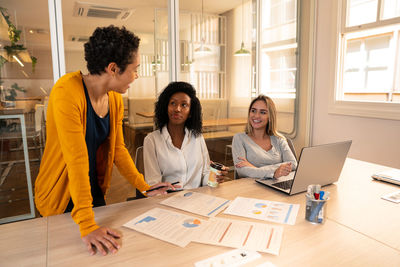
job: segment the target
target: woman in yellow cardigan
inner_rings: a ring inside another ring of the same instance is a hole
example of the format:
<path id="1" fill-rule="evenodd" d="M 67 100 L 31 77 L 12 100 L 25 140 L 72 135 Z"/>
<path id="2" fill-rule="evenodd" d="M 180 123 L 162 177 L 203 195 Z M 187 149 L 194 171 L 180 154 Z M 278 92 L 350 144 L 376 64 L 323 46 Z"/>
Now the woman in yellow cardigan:
<path id="1" fill-rule="evenodd" d="M 111 26 L 96 29 L 85 46 L 85 57 L 89 74 L 84 75 L 79 71 L 67 74 L 60 78 L 54 86 L 51 92 L 47 112 L 47 141 L 38 176 L 35 183 L 35 202 L 38 210 L 43 217 L 71 211 L 72 218 L 79 225 L 82 239 L 91 254 L 95 254 L 97 250 L 106 256 L 107 251 L 114 253 L 118 250 L 119 246 L 115 239 L 121 236 L 115 231 L 106 227 L 99 227 L 95 221 L 92 206 L 98 206 L 105 205 L 104 196 L 109 188 L 113 164 L 117 166 L 121 174 L 136 188 L 142 191 L 159 186 L 165 186 L 161 189 L 153 191 L 148 195 L 163 194 L 167 188 L 175 189 L 170 183 L 159 183 L 150 187 L 144 180 L 143 175 L 138 172 L 125 146 L 122 133 L 123 105 L 121 94 L 126 92 L 130 85 L 138 76 L 137 72 L 140 62 L 138 47 L 140 39 L 132 33 L 124 28 Z"/>

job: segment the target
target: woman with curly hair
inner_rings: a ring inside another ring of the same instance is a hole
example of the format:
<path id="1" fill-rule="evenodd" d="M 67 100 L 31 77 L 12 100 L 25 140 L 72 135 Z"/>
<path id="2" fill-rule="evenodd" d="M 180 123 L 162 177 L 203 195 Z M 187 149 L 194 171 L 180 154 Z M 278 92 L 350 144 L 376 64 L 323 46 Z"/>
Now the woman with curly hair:
<path id="1" fill-rule="evenodd" d="M 272 99 L 264 95 L 260 95 L 252 101 L 249 107 L 248 116 L 248 120 L 245 132 L 236 134 L 233 138 L 232 147 L 232 154 L 238 176 L 241 177 L 264 178 L 277 178 L 288 175 L 291 171 L 296 169 L 297 165 L 296 159 L 289 147 L 286 138 L 277 131 L 277 127 L 276 110 L 275 105 Z"/>
<path id="2" fill-rule="evenodd" d="M 184 188 L 196 188 L 207 184 L 210 162 L 207 148 L 203 137 L 201 133 L 202 129 L 202 111 L 200 102 L 196 95 L 196 91 L 189 83 L 183 82 L 171 82 L 163 91 L 160 95 L 155 105 L 155 124 L 157 129 L 145 137 L 144 142 L 144 164 L 146 181 L 150 184 L 158 183 L 162 181 L 167 182 L 178 182 Z M 222 182 L 228 171 L 222 171 L 221 175 L 217 176 L 218 182 Z"/>
<path id="3" fill-rule="evenodd" d="M 125 93 L 133 81 L 139 77 L 137 73 L 140 62 L 138 47 L 140 40 L 137 36 L 124 28 L 111 26 L 96 29 L 84 47 L 87 66 L 89 73 L 85 75 L 78 71 L 66 74 L 58 80 L 52 89 L 49 100 L 47 115 L 47 140 L 38 176 L 35 183 L 35 202 L 38 210 L 42 216 L 47 216 L 71 212 L 71 216 L 79 226 L 82 239 L 91 254 L 95 254 L 97 250 L 105 256 L 109 252 L 115 253 L 120 246 L 115 239 L 120 237 L 119 233 L 107 227 L 101 227 L 96 224 L 92 207 L 105 205 L 105 195 L 110 185 L 113 163 L 117 166 L 120 172 L 133 186 L 141 191 L 145 191 L 151 188 L 144 180 L 143 175 L 138 172 L 125 146 L 122 133 L 123 105 L 121 94 Z M 175 188 L 168 183 L 162 183 L 153 186 L 165 186 L 164 188 L 149 192 L 149 196 L 164 193 L 167 188 Z"/>

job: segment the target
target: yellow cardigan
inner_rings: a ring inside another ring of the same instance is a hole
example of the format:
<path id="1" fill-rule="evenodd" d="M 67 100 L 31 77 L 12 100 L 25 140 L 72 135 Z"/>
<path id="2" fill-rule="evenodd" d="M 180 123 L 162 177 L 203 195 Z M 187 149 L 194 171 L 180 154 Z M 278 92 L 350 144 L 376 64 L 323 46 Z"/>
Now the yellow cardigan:
<path id="1" fill-rule="evenodd" d="M 74 207 L 71 214 L 73 219 L 80 227 L 81 237 L 99 228 L 94 219 L 94 213 L 92 209 L 92 199 L 90 187 L 88 154 L 85 140 L 87 108 L 81 73 L 77 71 L 65 75 L 58 80 L 51 92 L 47 112 L 47 120 L 46 124 L 47 134 L 46 144 L 38 176 L 35 183 L 35 202 L 38 210 L 42 216 L 61 214 L 65 211 L 71 196 L 74 203 Z M 138 172 L 124 143 L 122 129 L 122 122 L 124 109 L 121 94 L 111 91 L 109 92 L 110 132 L 106 140 L 99 148 L 96 154 L 97 171 L 99 184 L 105 195 L 110 185 L 113 163 L 115 163 L 121 173 L 133 186 L 141 191 L 147 190 L 151 187 L 144 181 L 143 175 Z"/>

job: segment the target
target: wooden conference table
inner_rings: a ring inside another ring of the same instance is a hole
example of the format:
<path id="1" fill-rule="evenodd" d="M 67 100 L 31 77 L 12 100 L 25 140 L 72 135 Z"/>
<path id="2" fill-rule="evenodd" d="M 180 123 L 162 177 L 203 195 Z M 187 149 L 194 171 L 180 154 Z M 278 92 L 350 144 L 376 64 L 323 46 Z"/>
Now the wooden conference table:
<path id="1" fill-rule="evenodd" d="M 220 118 L 218 119 L 204 119 L 203 122 L 203 127 L 222 126 L 236 126 L 245 125 L 247 122 L 247 118 Z M 154 116 L 154 112 L 137 112 L 136 114 L 143 117 L 148 118 L 153 118 Z"/>
<path id="2" fill-rule="evenodd" d="M 288 197 L 281 193 L 257 184 L 251 179 L 241 179 L 225 183 L 215 189 L 206 187 L 196 189 L 196 191 L 231 199 L 239 196 L 301 204 L 295 225 L 284 225 L 283 239 L 279 256 L 262 253 L 262 258 L 248 264 L 247 266 L 256 266 L 264 262 L 271 262 L 278 266 L 400 266 L 400 232 L 398 227 L 400 219 L 399 204 L 392 203 L 379 198 L 384 194 L 399 190 L 399 187 L 381 182 L 372 181 L 370 176 L 373 172 L 385 169 L 385 167 L 352 159 L 347 159 L 339 182 L 324 188 L 332 193 L 327 208 L 327 219 L 324 225 L 312 225 L 304 219 L 305 207 L 305 197 L 303 193 Z M 161 196 L 116 204 L 95 209 L 96 221 L 101 225 L 106 225 L 116 229 L 122 233 L 123 237 L 119 242 L 123 245 L 117 254 L 105 256 L 98 255 L 90 256 L 80 238 L 78 227 L 72 220 L 69 214 L 54 216 L 9 224 L 0 226 L 0 266 L 105 266 L 193 266 L 195 262 L 231 250 L 230 248 L 194 243 L 182 248 L 126 228 L 122 227 L 124 223 L 152 208 L 157 207 L 173 209 L 157 204 L 167 196 Z M 242 218 L 221 214 L 217 216 L 253 221 L 250 219 Z"/>

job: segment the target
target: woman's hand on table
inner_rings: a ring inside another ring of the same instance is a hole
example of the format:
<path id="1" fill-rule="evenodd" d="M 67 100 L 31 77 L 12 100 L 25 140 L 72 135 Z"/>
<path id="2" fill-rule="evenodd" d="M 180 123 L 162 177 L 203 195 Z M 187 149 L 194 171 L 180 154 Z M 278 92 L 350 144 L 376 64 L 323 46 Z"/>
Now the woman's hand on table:
<path id="1" fill-rule="evenodd" d="M 179 185 L 172 185 L 171 183 L 167 182 L 160 182 L 162 183 L 158 183 L 151 186 L 149 190 L 146 191 L 146 195 L 150 197 L 154 196 L 167 194 L 167 190 L 169 189 L 174 190 L 182 187 Z M 159 189 L 156 189 L 157 188 Z"/>
<path id="2" fill-rule="evenodd" d="M 120 246 L 116 240 L 122 236 L 118 232 L 110 228 L 106 227 L 101 227 L 82 237 L 83 242 L 85 243 L 90 254 L 94 255 L 98 252 L 105 256 L 109 253 L 115 254 L 119 250 Z"/>

